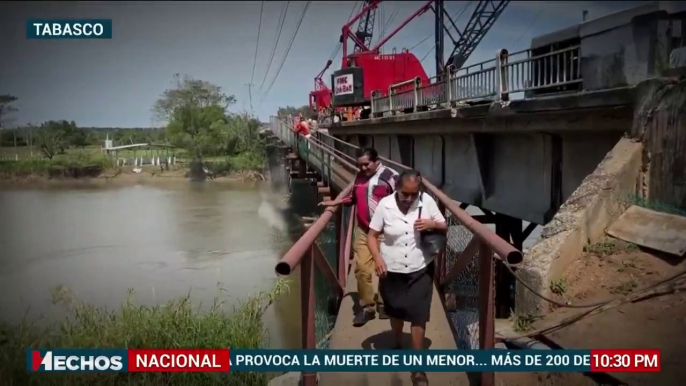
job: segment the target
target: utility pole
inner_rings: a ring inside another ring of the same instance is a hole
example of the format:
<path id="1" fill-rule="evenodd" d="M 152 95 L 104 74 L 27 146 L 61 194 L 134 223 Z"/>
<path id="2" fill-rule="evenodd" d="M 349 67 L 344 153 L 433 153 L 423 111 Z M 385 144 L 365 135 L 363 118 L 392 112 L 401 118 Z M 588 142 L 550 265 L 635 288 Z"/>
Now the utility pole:
<path id="1" fill-rule="evenodd" d="M 437 80 L 440 80 L 444 69 L 444 23 L 444 0 L 435 0 L 435 52 L 436 72 Z"/>
<path id="2" fill-rule="evenodd" d="M 32 136 L 33 128 L 33 124 L 31 123 L 28 124 L 29 130 L 29 140 L 30 154 L 30 158 L 33 159 L 33 140 Z"/>
<path id="3" fill-rule="evenodd" d="M 249 96 L 250 108 L 252 112 L 253 110 L 252 97 L 251 90 L 253 85 L 255 84 L 249 83 L 244 84 L 248 87 L 248 92 Z"/>

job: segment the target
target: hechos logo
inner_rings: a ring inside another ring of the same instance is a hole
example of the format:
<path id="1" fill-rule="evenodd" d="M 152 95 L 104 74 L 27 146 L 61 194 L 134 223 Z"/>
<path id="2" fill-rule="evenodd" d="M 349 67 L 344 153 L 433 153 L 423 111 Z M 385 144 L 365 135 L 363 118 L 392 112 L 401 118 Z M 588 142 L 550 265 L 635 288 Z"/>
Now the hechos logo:
<path id="1" fill-rule="evenodd" d="M 33 371 L 115 371 L 122 370 L 123 366 L 121 356 L 110 356 L 100 355 L 102 356 L 71 355 L 67 356 L 63 355 L 53 355 L 52 351 L 47 351 L 44 355 L 39 351 L 33 350 L 31 354 L 31 367 Z"/>

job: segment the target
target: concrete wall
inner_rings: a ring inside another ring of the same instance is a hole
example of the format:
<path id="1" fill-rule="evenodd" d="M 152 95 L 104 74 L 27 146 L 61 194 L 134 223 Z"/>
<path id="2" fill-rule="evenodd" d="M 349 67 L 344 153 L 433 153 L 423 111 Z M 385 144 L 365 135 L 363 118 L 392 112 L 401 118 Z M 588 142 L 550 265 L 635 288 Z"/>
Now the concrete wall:
<path id="1" fill-rule="evenodd" d="M 669 33 L 670 19 L 680 19 L 686 23 L 686 2 L 654 2 L 583 23 L 578 26 L 578 33 L 581 43 L 581 68 L 583 80 L 583 89 L 588 90 L 596 90 L 635 85 L 644 80 L 660 75 L 669 65 L 670 54 L 672 50 Z"/>
<path id="2" fill-rule="evenodd" d="M 581 256 L 584 246 L 597 241 L 604 236 L 604 231 L 623 211 L 626 204 L 624 199 L 628 195 L 636 193 L 640 179 L 642 160 L 642 144 L 623 137 L 598 166 L 593 173 L 585 178 L 583 182 L 560 208 L 551 222 L 543 228 L 539 242 L 525 255 L 523 264 L 518 271 L 519 276 L 541 294 L 550 296 L 550 283 L 562 277 L 570 263 Z M 544 314 L 550 310 L 550 305 L 517 282 L 516 295 L 516 310 L 518 314 Z"/>
<path id="3" fill-rule="evenodd" d="M 621 132 L 593 132 L 591 133 L 566 133 L 560 134 L 562 141 L 562 197 L 563 201 L 568 199 L 571 195 L 581 184 L 584 179 L 595 170 L 598 165 L 608 153 L 608 149 L 612 149 L 622 136 Z M 599 128 L 602 128 L 602 124 L 598 124 Z"/>
<path id="4" fill-rule="evenodd" d="M 413 167 L 418 170 L 428 179 L 438 187 L 441 188 L 444 184 L 444 176 L 443 172 L 444 164 L 444 140 L 443 136 L 433 135 L 420 135 L 414 136 L 413 145 Z"/>
<path id="5" fill-rule="evenodd" d="M 664 45 L 665 37 L 661 35 L 658 40 L 658 14 L 651 14 L 637 17 L 625 24 L 609 30 L 599 31 L 597 27 L 592 25 L 580 25 L 583 86 L 585 90 L 595 90 L 634 85 L 650 77 L 657 75 L 656 68 L 657 50 L 659 45 Z"/>
<path id="6" fill-rule="evenodd" d="M 472 136 L 467 134 L 459 135 L 444 135 L 445 145 L 445 182 L 442 190 L 449 196 L 455 200 L 472 204 L 478 206 L 482 205 L 481 183 L 475 147 Z"/>

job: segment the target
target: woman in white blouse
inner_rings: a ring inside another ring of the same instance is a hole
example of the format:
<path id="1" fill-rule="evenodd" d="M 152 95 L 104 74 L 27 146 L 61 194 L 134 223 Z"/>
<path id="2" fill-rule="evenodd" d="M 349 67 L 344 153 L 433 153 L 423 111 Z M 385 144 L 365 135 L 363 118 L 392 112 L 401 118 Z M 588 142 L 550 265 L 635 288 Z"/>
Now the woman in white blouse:
<path id="1" fill-rule="evenodd" d="M 433 198 L 427 194 L 421 192 L 421 174 L 416 171 L 404 171 L 397 180 L 396 193 L 381 200 L 371 220 L 368 238 L 368 245 L 376 265 L 376 271 L 380 278 L 379 291 L 384 301 L 386 313 L 390 316 L 390 321 L 395 339 L 395 348 L 400 348 L 404 323 L 411 322 L 412 349 L 423 349 L 426 323 L 429 319 L 433 288 L 434 256 L 421 248 L 421 231 L 434 231 L 445 232 L 447 228 L 445 220 Z M 417 385 L 429 385 L 425 373 L 413 373 L 413 383 Z M 380 234 L 385 236 L 380 244 Z"/>

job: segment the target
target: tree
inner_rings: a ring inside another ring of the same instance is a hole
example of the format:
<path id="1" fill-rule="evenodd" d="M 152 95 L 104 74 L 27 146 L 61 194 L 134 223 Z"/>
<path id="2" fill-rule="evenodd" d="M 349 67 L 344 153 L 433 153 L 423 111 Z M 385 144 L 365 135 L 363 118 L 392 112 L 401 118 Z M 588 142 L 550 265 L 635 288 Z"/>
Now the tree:
<path id="1" fill-rule="evenodd" d="M 35 132 L 35 140 L 36 144 L 45 158 L 52 159 L 55 155 L 63 152 L 65 144 L 63 139 L 64 131 L 61 127 L 63 121 L 61 122 L 50 121 L 41 125 L 41 127 Z"/>
<path id="2" fill-rule="evenodd" d="M 297 116 L 301 113 L 305 118 L 309 118 L 313 114 L 313 110 L 307 105 L 305 105 L 297 108 L 292 106 L 280 107 L 277 112 L 277 115 L 282 118 L 288 116 L 288 115 Z"/>
<path id="3" fill-rule="evenodd" d="M 207 107 L 220 107 L 225 111 L 228 107 L 236 102 L 235 96 L 223 94 L 220 87 L 201 80 L 196 80 L 189 76 L 174 75 L 175 84 L 175 88 L 165 90 L 162 95 L 156 102 L 153 107 L 153 111 L 157 117 L 159 119 L 169 122 L 178 108 L 193 106 L 200 109 Z"/>
<path id="4" fill-rule="evenodd" d="M 10 124 L 14 120 L 11 116 L 14 112 L 19 111 L 11 104 L 19 98 L 8 94 L 3 94 L 5 95 L 0 95 L 0 130 Z"/>
<path id="5" fill-rule="evenodd" d="M 227 108 L 236 102 L 235 96 L 224 94 L 219 86 L 187 76 L 182 77 L 175 74 L 176 88 L 166 90 L 155 104 L 153 109 L 157 117 L 168 122 L 167 129 L 168 138 L 172 144 L 186 149 L 197 160 L 201 160 L 206 155 L 217 155 L 218 152 L 225 151 L 228 141 Z"/>

